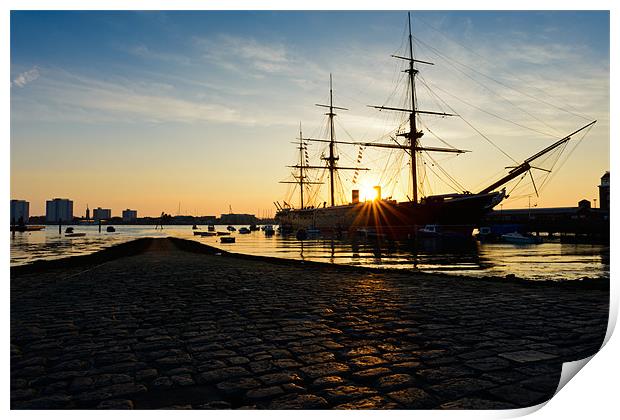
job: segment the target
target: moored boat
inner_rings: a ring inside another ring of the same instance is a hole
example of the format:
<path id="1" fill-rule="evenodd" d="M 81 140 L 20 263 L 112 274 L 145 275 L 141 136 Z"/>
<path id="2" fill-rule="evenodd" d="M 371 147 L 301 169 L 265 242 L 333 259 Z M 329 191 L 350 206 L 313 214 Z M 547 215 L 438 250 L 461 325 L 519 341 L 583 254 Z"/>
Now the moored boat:
<path id="1" fill-rule="evenodd" d="M 193 232 L 194 236 L 208 237 L 217 235 L 218 234 L 214 232 L 204 231 L 195 231 Z"/>
<path id="2" fill-rule="evenodd" d="M 516 244 L 538 244 L 542 243 L 542 238 L 534 236 L 529 234 L 525 234 L 518 232 L 514 232 L 506 234 L 500 236 L 504 242 Z"/>
<path id="3" fill-rule="evenodd" d="M 65 237 L 82 237 L 86 236 L 86 233 L 82 232 L 70 232 L 72 233 L 67 233 L 66 232 Z"/>

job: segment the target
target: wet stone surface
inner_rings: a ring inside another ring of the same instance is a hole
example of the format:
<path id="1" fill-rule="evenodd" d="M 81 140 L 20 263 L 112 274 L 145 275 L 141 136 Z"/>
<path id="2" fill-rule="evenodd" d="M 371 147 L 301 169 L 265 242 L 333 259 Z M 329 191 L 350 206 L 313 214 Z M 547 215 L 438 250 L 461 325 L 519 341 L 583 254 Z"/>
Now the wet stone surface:
<path id="1" fill-rule="evenodd" d="M 369 273 L 326 267 L 309 269 L 301 265 L 281 264 L 180 251 L 170 240 L 153 240 L 147 252 L 93 266 L 62 270 L 54 269 L 11 277 L 11 408 L 16 409 L 413 409 L 498 409 L 522 407 L 544 402 L 554 394 L 560 375 L 561 363 L 590 356 L 600 348 L 607 327 L 608 291 L 556 285 L 529 285 L 403 273 Z"/>

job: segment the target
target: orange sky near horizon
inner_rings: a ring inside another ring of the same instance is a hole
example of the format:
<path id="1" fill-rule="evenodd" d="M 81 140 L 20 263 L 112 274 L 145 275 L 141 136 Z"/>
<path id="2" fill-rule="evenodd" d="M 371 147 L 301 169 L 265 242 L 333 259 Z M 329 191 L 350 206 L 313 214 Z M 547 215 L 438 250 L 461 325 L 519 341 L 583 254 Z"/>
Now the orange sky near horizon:
<path id="1" fill-rule="evenodd" d="M 305 137 L 325 136 L 324 110 L 313 106 L 329 99 L 329 74 L 334 74 L 334 104 L 349 109 L 338 113 L 336 130 L 338 140 L 376 141 L 399 126 L 399 117 L 368 108 L 369 103 L 400 107 L 408 98 L 393 87 L 403 81 L 402 64 L 389 55 L 402 54 L 406 14 L 399 12 L 205 12 L 84 12 L 78 13 L 12 12 L 11 17 L 11 198 L 30 201 L 30 216 L 45 215 L 45 201 L 56 197 L 72 199 L 76 217 L 85 215 L 86 206 L 108 208 L 118 217 L 125 208 L 138 210 L 138 216 L 157 216 L 161 213 L 216 216 L 230 212 L 273 216 L 275 202 L 289 198 L 295 206 L 299 200 L 282 181 L 289 179 L 299 156 L 294 143 L 301 120 Z M 609 12 L 413 12 L 416 57 L 436 63 L 420 69 L 418 108 L 446 112 L 454 106 L 460 118 L 423 117 L 424 145 L 443 147 L 442 141 L 471 152 L 461 156 L 432 155 L 466 190 L 474 192 L 500 178 L 513 163 L 506 155 L 519 162 L 594 119 L 599 120 L 583 140 L 575 135 L 538 198 L 527 177 L 501 208 L 574 207 L 581 198 L 599 204 L 598 187 L 602 175 L 610 169 L 609 102 Z M 409 194 L 407 160 L 367 149 L 360 164 L 373 170 L 359 176 L 356 187 L 383 184 L 383 194 L 404 202 Z M 430 195 L 455 192 L 447 183 L 431 173 L 435 165 L 425 157 L 428 170 L 424 188 Z M 358 147 L 339 146 L 340 166 L 354 165 Z M 342 171 L 344 200 L 350 201 L 352 174 Z M 309 151 L 311 165 L 318 165 L 323 148 L 313 145 Z M 402 170 L 394 177 L 382 170 L 388 161 Z M 319 206 L 328 196 L 325 187 L 315 200 Z M 494 146 L 473 131 L 469 123 L 493 141 Z M 539 187 L 546 173 L 533 171 Z"/>

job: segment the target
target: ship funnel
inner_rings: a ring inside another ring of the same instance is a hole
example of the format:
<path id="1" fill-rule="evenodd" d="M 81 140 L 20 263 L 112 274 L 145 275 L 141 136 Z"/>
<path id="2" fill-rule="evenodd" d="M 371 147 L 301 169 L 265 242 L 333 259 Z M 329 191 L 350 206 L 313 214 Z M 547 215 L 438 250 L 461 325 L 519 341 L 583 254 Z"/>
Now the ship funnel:
<path id="1" fill-rule="evenodd" d="M 358 204 L 359 202 L 359 190 L 352 190 L 352 203 L 354 204 Z"/>
<path id="2" fill-rule="evenodd" d="M 378 186 L 374 186 L 375 192 L 376 190 L 376 195 L 375 199 L 377 200 L 381 200 L 381 186 L 377 185 Z"/>

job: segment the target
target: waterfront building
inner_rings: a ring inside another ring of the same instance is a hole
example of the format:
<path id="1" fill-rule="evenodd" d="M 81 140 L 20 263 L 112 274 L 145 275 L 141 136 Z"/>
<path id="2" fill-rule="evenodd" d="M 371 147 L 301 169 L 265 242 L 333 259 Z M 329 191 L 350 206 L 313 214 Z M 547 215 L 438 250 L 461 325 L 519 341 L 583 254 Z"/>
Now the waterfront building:
<path id="1" fill-rule="evenodd" d="M 88 206 L 88 203 L 87 205 L 86 213 L 85 217 L 87 221 L 90 221 L 90 210 Z"/>
<path id="2" fill-rule="evenodd" d="M 68 199 L 54 198 L 54 199 L 46 201 L 46 221 L 50 223 L 57 223 L 60 221 L 62 222 L 71 223 L 73 219 L 73 201 Z"/>
<path id="3" fill-rule="evenodd" d="M 591 203 L 590 201 L 586 199 L 583 199 L 578 202 L 578 208 L 581 209 L 591 209 Z"/>
<path id="4" fill-rule="evenodd" d="M 249 214 L 239 214 L 230 213 L 226 214 L 221 214 L 220 221 L 221 224 L 234 225 L 245 224 L 249 224 L 256 223 L 257 219 L 255 215 Z"/>
<path id="5" fill-rule="evenodd" d="M 122 211 L 122 218 L 123 222 L 135 222 L 137 219 L 137 210 L 134 210 L 126 209 Z"/>
<path id="6" fill-rule="evenodd" d="M 28 222 L 29 218 L 29 202 L 24 200 L 19 200 L 13 199 L 10 203 L 10 218 L 12 224 L 24 224 Z"/>
<path id="7" fill-rule="evenodd" d="M 100 207 L 93 209 L 93 219 L 96 221 L 104 220 L 108 220 L 111 219 L 111 209 L 104 209 Z"/>
<path id="8" fill-rule="evenodd" d="M 601 178 L 601 183 L 599 186 L 599 198 L 600 208 L 608 210 L 610 206 L 610 173 L 608 170 Z"/>

